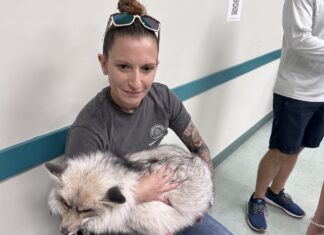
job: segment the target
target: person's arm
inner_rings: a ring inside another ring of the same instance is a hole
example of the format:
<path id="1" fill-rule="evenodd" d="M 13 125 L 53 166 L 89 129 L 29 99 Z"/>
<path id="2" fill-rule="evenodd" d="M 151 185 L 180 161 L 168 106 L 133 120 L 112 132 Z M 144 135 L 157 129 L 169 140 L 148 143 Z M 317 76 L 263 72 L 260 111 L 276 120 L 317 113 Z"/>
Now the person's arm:
<path id="1" fill-rule="evenodd" d="M 137 202 L 140 203 L 149 201 L 158 200 L 168 204 L 168 199 L 163 196 L 163 193 L 174 189 L 178 187 L 179 183 L 170 183 L 174 173 L 167 170 L 165 166 L 164 166 L 158 171 L 150 174 L 148 173 L 141 177 L 137 188 L 135 193 Z M 213 166 L 209 150 L 207 146 L 201 137 L 197 129 L 191 120 L 188 125 L 184 130 L 181 136 L 179 136 L 181 140 L 191 152 L 195 153 L 207 162 L 209 168 L 212 173 L 213 171 Z"/>
<path id="2" fill-rule="evenodd" d="M 313 30 L 320 30 L 313 28 L 313 21 L 316 14 L 316 10 L 318 6 L 316 6 L 316 1 L 312 0 L 286 0 L 285 3 L 283 13 L 283 27 L 286 43 L 289 49 L 309 59 L 320 63 L 324 63 L 324 40 L 313 34 Z"/>
<path id="3" fill-rule="evenodd" d="M 324 230 L 324 182 L 322 185 L 322 188 L 316 211 L 313 218 L 311 218 L 311 222 L 308 227 L 306 235 L 310 235 L 323 234 Z"/>
<path id="4" fill-rule="evenodd" d="M 207 162 L 210 169 L 213 169 L 209 151 L 206 145 L 200 136 L 197 130 L 194 126 L 189 115 L 184 106 L 178 97 L 164 85 L 158 85 L 159 92 L 158 93 L 163 101 L 164 106 L 169 117 L 169 127 L 175 132 L 190 151 L 196 153 Z M 163 196 L 163 193 L 174 189 L 179 186 L 179 183 L 170 182 L 173 176 L 173 172 L 169 172 L 164 166 L 159 171 L 144 175 L 139 181 L 139 185 L 136 189 L 136 198 L 138 203 L 149 201 L 158 200 L 168 204 L 168 199 Z"/>
<path id="5" fill-rule="evenodd" d="M 182 141 L 187 147 L 191 152 L 195 153 L 201 157 L 202 159 L 206 161 L 210 170 L 211 174 L 213 174 L 213 163 L 210 154 L 210 152 L 207 146 L 200 135 L 197 129 L 191 120 L 188 125 L 184 130 L 180 136 L 179 136 Z M 212 198 L 210 202 L 209 208 L 210 207 L 214 204 L 213 203 L 214 199 Z M 202 218 L 201 217 L 197 217 L 198 221 Z"/>
<path id="6" fill-rule="evenodd" d="M 182 142 L 186 145 L 189 150 L 190 151 L 197 154 L 203 159 L 207 162 L 208 165 L 211 172 L 213 172 L 213 165 L 210 154 L 209 150 L 192 121 L 190 121 L 190 122 L 183 132 L 182 135 L 179 136 Z"/>
<path id="7" fill-rule="evenodd" d="M 182 102 L 175 93 L 165 86 L 159 93 L 161 96 L 167 113 L 169 117 L 169 128 L 173 130 L 184 144 L 185 144 L 189 151 L 197 154 L 206 161 L 212 173 L 213 169 L 213 165 L 211 159 L 209 150 L 207 146 L 201 137 L 197 129 L 193 123 L 190 116 Z"/>

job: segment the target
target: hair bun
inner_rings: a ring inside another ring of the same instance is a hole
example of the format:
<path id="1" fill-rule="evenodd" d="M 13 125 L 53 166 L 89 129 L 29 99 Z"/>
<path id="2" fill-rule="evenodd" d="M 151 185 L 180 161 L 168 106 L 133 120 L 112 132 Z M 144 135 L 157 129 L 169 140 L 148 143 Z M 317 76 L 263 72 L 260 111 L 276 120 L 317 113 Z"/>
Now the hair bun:
<path id="1" fill-rule="evenodd" d="M 146 14 L 146 10 L 144 6 L 142 4 L 135 0 L 119 0 L 118 5 L 118 10 L 121 12 L 125 12 L 136 15 L 144 15 Z"/>

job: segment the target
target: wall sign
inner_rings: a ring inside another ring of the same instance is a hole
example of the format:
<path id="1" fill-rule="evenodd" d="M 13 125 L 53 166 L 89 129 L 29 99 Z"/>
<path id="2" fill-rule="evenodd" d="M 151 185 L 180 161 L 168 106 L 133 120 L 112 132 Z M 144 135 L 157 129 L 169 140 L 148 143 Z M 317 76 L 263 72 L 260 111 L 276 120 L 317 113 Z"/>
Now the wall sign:
<path id="1" fill-rule="evenodd" d="M 242 6 L 242 0 L 229 0 L 228 11 L 227 21 L 239 21 L 240 19 L 241 12 Z"/>

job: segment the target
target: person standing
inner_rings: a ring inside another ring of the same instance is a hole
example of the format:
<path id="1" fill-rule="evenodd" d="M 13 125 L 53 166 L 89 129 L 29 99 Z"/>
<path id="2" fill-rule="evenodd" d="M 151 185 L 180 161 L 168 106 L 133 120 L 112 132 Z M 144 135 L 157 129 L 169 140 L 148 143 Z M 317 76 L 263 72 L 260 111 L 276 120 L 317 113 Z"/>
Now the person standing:
<path id="1" fill-rule="evenodd" d="M 284 190 L 287 181 L 303 148 L 315 148 L 319 146 L 323 138 L 324 132 L 324 0 L 285 0 L 283 11 L 283 41 L 281 59 L 273 96 L 273 119 L 272 130 L 269 145 L 269 149 L 259 164 L 255 190 L 248 203 L 247 220 L 249 226 L 255 231 L 262 232 L 267 231 L 267 224 L 265 215 L 266 203 L 279 207 L 289 215 L 298 218 L 305 217 L 305 212 Z"/>

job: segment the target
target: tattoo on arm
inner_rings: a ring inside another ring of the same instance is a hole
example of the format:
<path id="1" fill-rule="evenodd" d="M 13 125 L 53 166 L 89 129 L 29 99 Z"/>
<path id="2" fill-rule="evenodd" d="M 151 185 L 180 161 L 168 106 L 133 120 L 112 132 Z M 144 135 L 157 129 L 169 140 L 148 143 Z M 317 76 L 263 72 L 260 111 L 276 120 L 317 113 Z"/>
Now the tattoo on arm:
<path id="1" fill-rule="evenodd" d="M 213 166 L 209 150 L 207 146 L 201 137 L 197 129 L 194 125 L 192 121 L 191 120 L 189 124 L 183 132 L 181 137 L 180 137 L 182 141 L 187 147 L 190 151 L 197 154 L 203 159 L 206 161 L 211 171 L 213 170 Z"/>

